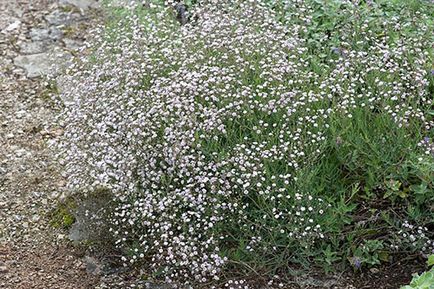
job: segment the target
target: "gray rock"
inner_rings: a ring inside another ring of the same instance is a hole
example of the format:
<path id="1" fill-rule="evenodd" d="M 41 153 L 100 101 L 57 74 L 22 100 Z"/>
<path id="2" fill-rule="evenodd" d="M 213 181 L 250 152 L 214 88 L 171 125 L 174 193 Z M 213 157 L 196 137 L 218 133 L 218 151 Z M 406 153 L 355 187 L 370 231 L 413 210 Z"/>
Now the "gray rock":
<path id="1" fill-rule="evenodd" d="M 109 224 L 107 221 L 106 209 L 109 209 L 111 200 L 110 195 L 103 193 L 98 193 L 92 196 L 89 196 L 79 202 L 79 204 L 74 213 L 75 221 L 69 231 L 69 239 L 76 242 L 87 241 L 99 241 L 106 240 L 108 236 L 106 234 Z"/>
<path id="2" fill-rule="evenodd" d="M 59 25 L 64 25 L 66 26 L 78 21 L 82 18 L 79 13 L 72 13 L 62 12 L 58 10 L 55 10 L 45 17 L 48 23 L 52 25 L 61 26 Z"/>
<path id="3" fill-rule="evenodd" d="M 173 289 L 174 287 L 168 284 L 160 284 L 152 282 L 146 282 L 144 283 L 145 288 L 150 289 Z M 186 287 L 185 289 L 191 289 L 190 287 Z M 241 289 L 241 284 L 240 287 Z M 235 287 L 230 287 L 233 288 Z"/>
<path id="4" fill-rule="evenodd" d="M 79 242 L 84 241 L 86 241 L 90 239 L 90 235 L 91 235 L 85 226 L 87 226 L 84 224 L 76 221 L 71 227 L 69 231 L 69 236 L 68 236 L 71 241 Z"/>
<path id="5" fill-rule="evenodd" d="M 50 27 L 49 34 L 49 38 L 53 40 L 60 40 L 63 36 L 63 32 L 59 29 L 56 27 Z"/>
<path id="6" fill-rule="evenodd" d="M 310 287 L 310 286 L 314 287 L 323 288 L 331 288 L 336 285 L 337 285 L 337 279 L 333 278 L 323 278 L 325 279 L 319 278 L 315 278 L 311 276 L 303 275 L 302 276 L 296 277 L 295 280 L 298 285 L 302 288 Z"/>
<path id="7" fill-rule="evenodd" d="M 86 272 L 89 274 L 96 275 L 100 275 L 102 271 L 102 266 L 99 261 L 92 257 L 86 256 L 84 258 L 84 262 L 86 266 Z"/>
<path id="8" fill-rule="evenodd" d="M 80 9 L 86 10 L 87 9 L 94 8 L 98 8 L 99 7 L 99 3 L 94 0 L 60 0 L 60 5 L 65 6 L 65 5 L 69 5 L 74 6 Z"/>
<path id="9" fill-rule="evenodd" d="M 2 32 L 5 33 L 10 32 L 20 27 L 21 25 L 21 21 L 17 20 L 7 26 Z"/>
<path id="10" fill-rule="evenodd" d="M 17 17 L 19 18 L 23 18 L 22 17 L 24 14 L 24 10 L 19 7 L 12 7 L 13 14 Z"/>
<path id="11" fill-rule="evenodd" d="M 133 5 L 137 5 L 141 4 L 141 1 L 137 0 L 113 0 L 109 3 L 113 6 L 116 7 L 130 6 Z"/>
<path id="12" fill-rule="evenodd" d="M 7 267 L 5 266 L 0 266 L 0 273 L 7 273 L 9 271 Z"/>
<path id="13" fill-rule="evenodd" d="M 23 42 L 19 44 L 21 54 L 36 54 L 46 52 L 52 48 L 53 48 L 54 44 L 52 41 L 48 41 L 44 40 L 46 41 Z"/>
<path id="14" fill-rule="evenodd" d="M 185 5 L 181 3 L 177 3 L 175 6 L 175 10 L 177 14 L 177 19 L 181 25 L 185 25 L 186 24 L 188 20 L 187 18 L 187 14 L 186 5 Z"/>
<path id="15" fill-rule="evenodd" d="M 55 27 L 51 27 L 49 28 L 32 28 L 29 33 L 30 38 L 34 41 L 53 40 L 58 40 L 62 38 L 63 34 L 61 30 Z"/>
<path id="16" fill-rule="evenodd" d="M 23 55 L 19 56 L 14 59 L 14 64 L 26 70 L 27 77 L 32 78 L 37 77 L 43 75 L 52 74 L 56 74 L 57 70 L 60 66 L 66 65 L 70 60 L 72 56 L 68 53 L 64 52 L 52 53 L 46 52 L 48 53 L 41 53 L 29 55 Z M 53 64 L 57 64 L 58 66 L 53 67 Z"/>
<path id="17" fill-rule="evenodd" d="M 20 67 L 25 69 L 29 78 L 33 78 L 49 72 L 50 71 L 49 56 L 45 53 L 38 53 L 40 54 L 36 54 L 24 56 L 19 56 L 14 59 L 14 62 L 16 66 Z"/>
<path id="18" fill-rule="evenodd" d="M 9 17 L 5 19 L 0 19 L 0 31 L 1 33 L 6 34 L 15 29 L 19 27 L 13 27 L 17 25 L 18 25 L 18 21 L 20 26 L 21 23 L 20 18 L 13 17 Z M 1 0 L 0 2 L 1 4 Z"/>
<path id="19" fill-rule="evenodd" d="M 81 41 L 76 40 L 72 39 L 67 38 L 63 39 L 63 40 L 66 49 L 76 51 L 80 49 L 81 46 L 82 48 L 83 42 Z"/>
<path id="20" fill-rule="evenodd" d="M 37 28 L 31 28 L 31 29 L 29 33 L 31 40 L 36 41 L 40 41 L 49 39 L 49 29 Z"/>

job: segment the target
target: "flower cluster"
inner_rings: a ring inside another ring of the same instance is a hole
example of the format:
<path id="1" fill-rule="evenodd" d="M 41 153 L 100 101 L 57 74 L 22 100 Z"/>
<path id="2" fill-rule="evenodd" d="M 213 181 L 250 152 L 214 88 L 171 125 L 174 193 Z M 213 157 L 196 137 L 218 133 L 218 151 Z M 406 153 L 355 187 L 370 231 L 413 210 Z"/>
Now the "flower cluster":
<path id="1" fill-rule="evenodd" d="M 406 221 L 401 225 L 401 230 L 397 231 L 398 239 L 398 245 L 391 245 L 392 249 L 397 249 L 401 248 L 405 246 L 419 250 L 427 256 L 434 253 L 434 240 L 430 239 L 430 234 L 428 228 L 414 225 L 409 223 L 410 222 Z"/>
<path id="2" fill-rule="evenodd" d="M 432 141 L 429 137 L 425 137 L 423 140 L 418 143 L 418 146 L 421 147 L 421 148 L 427 156 L 429 156 L 434 157 L 434 144 Z"/>
<path id="3" fill-rule="evenodd" d="M 137 8 L 123 14 L 118 24 L 106 31 L 98 31 L 88 48 L 89 54 L 79 59 L 59 81 L 63 84 L 65 134 L 60 146 L 70 189 L 89 191 L 102 187 L 112 190 L 116 206 L 112 214 L 110 233 L 115 236 L 117 247 L 125 252 L 124 264 L 133 264 L 147 261 L 154 272 L 163 275 L 167 281 L 187 281 L 206 282 L 219 279 L 224 266 L 240 255 L 253 259 L 279 254 L 290 257 L 292 245 L 308 247 L 326 236 L 320 219 L 331 206 L 322 197 L 305 190 L 298 172 L 309 163 L 323 154 L 322 145 L 326 140 L 330 121 L 337 116 L 351 117 L 357 109 L 388 113 L 400 127 L 417 118 L 427 127 L 431 125 L 423 110 L 433 104 L 426 91 L 429 56 L 422 50 L 427 44 L 421 35 L 391 44 L 388 38 L 376 35 L 367 24 L 361 25 L 361 42 L 370 46 L 351 47 L 344 38 L 333 56 L 316 72 L 309 54 L 309 40 L 305 36 L 310 20 L 308 7 L 302 8 L 304 1 L 287 1 L 299 6 L 299 15 L 289 15 L 304 20 L 282 25 L 277 14 L 259 1 L 204 1 L 190 12 L 189 22 L 181 26 L 174 20 L 172 8 L 153 7 Z M 384 29 L 403 29 L 398 19 L 384 21 Z"/>

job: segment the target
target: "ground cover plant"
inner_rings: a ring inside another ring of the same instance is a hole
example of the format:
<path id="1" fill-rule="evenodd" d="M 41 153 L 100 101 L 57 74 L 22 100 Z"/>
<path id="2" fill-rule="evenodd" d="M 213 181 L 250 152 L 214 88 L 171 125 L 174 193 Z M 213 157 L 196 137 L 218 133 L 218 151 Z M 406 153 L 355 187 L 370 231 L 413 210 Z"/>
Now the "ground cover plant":
<path id="1" fill-rule="evenodd" d="M 416 272 L 416 274 L 414 274 L 413 278 L 409 285 L 407 285 L 403 287 L 400 288 L 402 289 L 423 288 L 429 289 L 434 288 L 434 267 L 432 267 L 434 264 L 434 255 L 430 255 L 427 261 L 427 265 L 431 267 L 430 271 L 424 272 L 419 276 Z"/>
<path id="2" fill-rule="evenodd" d="M 201 284 L 208 288 L 225 284 L 248 284 L 249 279 L 284 285 L 294 273 L 313 267 L 329 272 L 335 270 L 362 270 L 397 258 L 403 253 L 426 257 L 434 251 L 434 132 L 433 4 L 427 1 L 197 1 L 189 2 L 188 22 L 180 26 L 172 3 L 147 2 L 142 6 L 111 8 L 110 20 L 89 45 L 87 51 L 58 81 L 62 84 L 64 137 L 59 145 L 71 191 L 81 193 L 110 190 L 112 198 L 108 220 L 114 247 L 122 253 L 125 266 L 144 266 L 154 278 L 177 284 Z"/>

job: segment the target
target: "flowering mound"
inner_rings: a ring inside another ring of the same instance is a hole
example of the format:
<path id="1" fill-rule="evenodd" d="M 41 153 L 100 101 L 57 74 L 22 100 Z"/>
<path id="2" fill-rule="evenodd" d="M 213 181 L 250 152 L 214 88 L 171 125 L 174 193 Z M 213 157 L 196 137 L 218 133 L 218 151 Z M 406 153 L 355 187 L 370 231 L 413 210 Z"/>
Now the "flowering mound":
<path id="1" fill-rule="evenodd" d="M 63 76 L 65 105 L 63 117 L 65 135 L 60 146 L 70 189 L 90 192 L 101 187 L 112 191 L 115 208 L 111 213 L 111 229 L 116 247 L 126 254 L 123 259 L 126 264 L 146 264 L 156 275 L 165 277 L 167 281 L 207 282 L 223 277 L 231 267 L 241 274 L 269 275 L 283 270 L 292 264 L 309 262 L 314 251 L 324 252 L 325 244 L 333 239 L 340 245 L 343 241 L 338 232 L 353 222 L 347 216 L 359 208 L 353 202 L 367 190 L 385 192 L 369 181 L 363 184 L 347 177 L 353 173 L 365 176 L 364 168 L 344 166 L 362 156 L 350 155 L 355 149 L 351 140 L 366 141 L 365 129 L 372 129 L 372 138 L 378 141 L 375 153 L 382 152 L 399 139 L 414 141 L 394 148 L 398 154 L 390 157 L 391 162 L 414 150 L 421 139 L 414 129 L 430 130 L 432 122 L 425 113 L 433 105 L 429 93 L 429 54 L 422 51 L 429 41 L 418 34 L 390 44 L 365 26 L 360 34 L 361 47 L 350 47 L 343 42 L 342 47 L 331 50 L 327 59 L 314 63 L 307 25 L 312 22 L 309 9 L 296 1 L 292 2 L 301 14 L 289 14 L 282 18 L 270 5 L 247 1 L 206 1 L 190 12 L 190 21 L 181 27 L 173 16 L 172 8 L 152 7 L 119 10 L 121 20 L 99 33 L 90 46 L 90 55 L 82 58 Z M 427 251 L 433 243 L 424 234 L 423 245 Z M 415 204 L 422 206 L 433 194 Z M 394 25 L 398 20 L 391 19 L 385 26 Z M 334 177 L 349 180 L 336 183 Z M 322 169 L 326 171 L 323 178 L 317 172 Z M 388 130 L 392 137 L 380 135 Z M 367 211 L 358 211 L 366 218 Z M 328 168 L 332 156 L 337 156 Z"/>

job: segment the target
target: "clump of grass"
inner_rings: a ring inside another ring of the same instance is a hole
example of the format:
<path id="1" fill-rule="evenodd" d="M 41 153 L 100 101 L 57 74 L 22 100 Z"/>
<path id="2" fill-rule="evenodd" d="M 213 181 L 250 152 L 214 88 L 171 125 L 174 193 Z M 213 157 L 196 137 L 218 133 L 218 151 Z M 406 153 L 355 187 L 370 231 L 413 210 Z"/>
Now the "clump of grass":
<path id="1" fill-rule="evenodd" d="M 102 186 L 111 192 L 113 205 L 107 218 L 114 245 L 123 252 L 124 265 L 146 266 L 156 277 L 175 283 L 230 284 L 232 278 L 251 276 L 272 282 L 277 274 L 283 283 L 293 270 L 319 265 L 329 272 L 338 263 L 342 269 L 350 267 L 360 269 L 390 260 L 392 254 L 406 250 L 426 254 L 434 248 L 432 230 L 434 187 L 432 144 L 432 30 L 427 11 L 433 7 L 381 2 L 357 4 L 349 1 L 331 2 L 323 6 L 314 1 L 218 1 L 200 1 L 190 8 L 190 22 L 180 28 L 170 7 L 160 5 L 115 10 L 111 22 L 93 40 L 92 55 L 83 57 L 61 80 L 67 85 L 62 98 L 74 100 L 64 105 L 65 134 L 59 146 L 71 190 L 93 191 Z"/>

